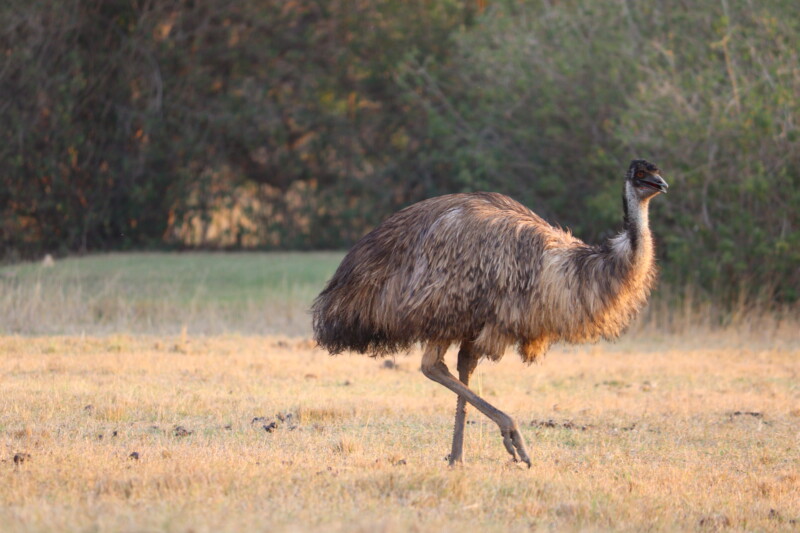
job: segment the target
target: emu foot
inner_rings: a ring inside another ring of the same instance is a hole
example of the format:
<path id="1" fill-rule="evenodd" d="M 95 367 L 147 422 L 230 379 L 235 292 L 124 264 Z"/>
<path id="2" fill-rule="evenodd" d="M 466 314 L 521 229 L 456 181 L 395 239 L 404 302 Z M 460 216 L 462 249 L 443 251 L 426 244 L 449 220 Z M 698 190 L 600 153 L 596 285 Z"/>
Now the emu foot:
<path id="1" fill-rule="evenodd" d="M 507 451 L 512 457 L 514 462 L 521 461 L 527 464 L 529 469 L 531 466 L 531 462 L 526 449 L 524 441 L 518 429 L 514 428 L 510 428 L 508 429 L 502 429 L 501 434 L 503 437 L 503 443 Z"/>
<path id="2" fill-rule="evenodd" d="M 446 456 L 446 458 L 450 467 L 460 466 L 464 466 L 464 458 L 463 453 L 460 451 L 456 453 L 451 453 Z"/>
<path id="3" fill-rule="evenodd" d="M 464 466 L 463 456 L 454 457 L 452 454 L 448 454 L 445 458 L 448 462 L 448 466 L 453 468 L 458 467 Z"/>

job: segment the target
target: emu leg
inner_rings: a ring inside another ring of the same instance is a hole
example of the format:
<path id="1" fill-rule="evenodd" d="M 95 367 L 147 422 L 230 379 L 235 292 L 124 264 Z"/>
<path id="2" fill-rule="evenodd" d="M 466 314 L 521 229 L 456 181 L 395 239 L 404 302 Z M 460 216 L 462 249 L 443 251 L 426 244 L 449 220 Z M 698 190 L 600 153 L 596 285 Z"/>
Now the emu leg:
<path id="1" fill-rule="evenodd" d="M 467 399 L 460 394 L 457 399 L 453 439 L 451 452 L 448 463 L 452 466 L 457 463 L 463 463 L 463 447 L 464 433 L 467 409 Z M 472 345 L 468 342 L 463 342 L 459 350 L 457 367 L 459 372 L 459 380 L 466 386 L 468 386 L 470 378 L 478 363 L 478 358 L 472 351 Z"/>
<path id="2" fill-rule="evenodd" d="M 451 390 L 464 399 L 497 424 L 501 431 L 504 446 L 515 462 L 520 459 L 530 467 L 531 463 L 521 434 L 514 419 L 485 401 L 452 375 L 443 360 L 447 345 L 428 344 L 424 353 L 421 367 L 424 375 Z"/>

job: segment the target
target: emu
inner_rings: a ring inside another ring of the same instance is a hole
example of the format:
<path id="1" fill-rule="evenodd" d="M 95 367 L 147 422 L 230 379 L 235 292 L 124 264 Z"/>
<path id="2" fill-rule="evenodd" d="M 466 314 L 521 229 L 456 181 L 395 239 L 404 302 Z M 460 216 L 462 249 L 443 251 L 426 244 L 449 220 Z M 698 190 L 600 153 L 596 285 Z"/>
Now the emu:
<path id="1" fill-rule="evenodd" d="M 333 355 L 348 350 L 379 356 L 405 350 L 418 341 L 423 345 L 422 373 L 458 395 L 449 465 L 463 462 L 463 441 L 467 404 L 471 404 L 499 426 L 505 448 L 513 459 L 532 465 L 516 421 L 468 388 L 470 377 L 481 359 L 500 360 L 508 347 L 515 344 L 524 362 L 535 362 L 554 342 L 581 343 L 616 338 L 645 303 L 657 276 L 653 242 L 648 223 L 649 200 L 668 189 L 656 166 L 644 160 L 633 160 L 626 174 L 623 191 L 623 231 L 600 245 L 588 245 L 561 228 L 554 227 L 526 207 L 505 195 L 484 192 L 446 195 L 421 201 L 394 214 L 355 244 L 312 306 L 314 339 Z M 456 380 L 443 360 L 448 346 L 459 343 Z"/>

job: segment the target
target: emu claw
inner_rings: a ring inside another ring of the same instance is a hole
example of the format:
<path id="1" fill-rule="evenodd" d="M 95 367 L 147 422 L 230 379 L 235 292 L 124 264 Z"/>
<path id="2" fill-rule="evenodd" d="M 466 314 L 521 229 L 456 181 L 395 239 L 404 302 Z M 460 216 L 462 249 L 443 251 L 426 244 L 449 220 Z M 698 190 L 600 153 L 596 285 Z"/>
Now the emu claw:
<path id="1" fill-rule="evenodd" d="M 523 438 L 516 428 L 501 430 L 501 434 L 503 437 L 503 443 L 506 449 L 511 456 L 514 462 L 522 461 L 527 464 L 529 469 L 531 466 L 531 461 L 528 455 Z"/>

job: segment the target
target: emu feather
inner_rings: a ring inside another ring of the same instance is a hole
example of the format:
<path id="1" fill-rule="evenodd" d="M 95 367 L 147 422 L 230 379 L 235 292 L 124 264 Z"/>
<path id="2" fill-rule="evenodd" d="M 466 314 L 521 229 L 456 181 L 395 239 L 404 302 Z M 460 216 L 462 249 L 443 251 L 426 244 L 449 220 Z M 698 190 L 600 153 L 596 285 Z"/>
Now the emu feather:
<path id="1" fill-rule="evenodd" d="M 402 350 L 415 342 L 457 343 L 465 339 L 474 340 L 474 348 L 482 356 L 497 359 L 515 342 L 526 361 L 534 361 L 551 343 L 561 341 L 576 343 L 616 338 L 646 300 L 656 276 L 652 245 L 647 237 L 639 240 L 641 245 L 634 253 L 626 232 L 602 246 L 588 246 L 565 231 L 557 229 L 514 200 L 495 193 L 453 194 L 423 201 L 395 214 L 356 244 L 313 306 L 314 329 L 318 343 L 336 354 L 346 349 L 380 355 Z"/>

